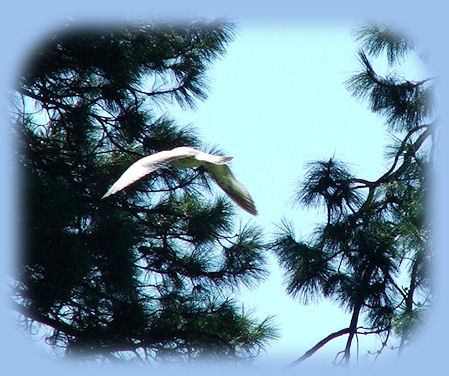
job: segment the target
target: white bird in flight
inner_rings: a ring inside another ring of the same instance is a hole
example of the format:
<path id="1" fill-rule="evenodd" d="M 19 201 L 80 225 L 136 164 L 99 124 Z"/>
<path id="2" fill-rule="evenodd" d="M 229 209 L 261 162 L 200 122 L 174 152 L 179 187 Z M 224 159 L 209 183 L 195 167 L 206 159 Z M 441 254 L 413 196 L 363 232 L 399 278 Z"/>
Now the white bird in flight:
<path id="1" fill-rule="evenodd" d="M 208 173 L 230 198 L 241 207 L 252 215 L 257 215 L 257 211 L 254 203 L 246 188 L 239 182 L 235 178 L 227 164 L 234 158 L 210 154 L 188 147 L 183 146 L 168 150 L 163 151 L 141 158 L 129 167 L 111 187 L 105 194 L 102 199 L 114 194 L 124 189 L 163 166 L 170 164 L 174 167 L 181 168 L 187 168 L 203 166 Z"/>

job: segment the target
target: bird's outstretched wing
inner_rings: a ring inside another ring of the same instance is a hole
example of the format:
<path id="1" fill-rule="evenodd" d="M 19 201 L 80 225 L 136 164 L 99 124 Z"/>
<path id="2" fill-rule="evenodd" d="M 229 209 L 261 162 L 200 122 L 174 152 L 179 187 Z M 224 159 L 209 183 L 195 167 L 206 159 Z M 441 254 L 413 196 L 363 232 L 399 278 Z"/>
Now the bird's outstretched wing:
<path id="1" fill-rule="evenodd" d="M 165 165 L 173 163 L 174 166 L 180 168 L 187 168 L 200 166 L 206 163 L 219 164 L 228 163 L 233 157 L 226 157 L 205 153 L 190 147 L 184 147 L 179 147 L 169 150 L 162 151 L 140 159 L 130 166 L 110 188 L 105 194 L 102 199 L 114 194 L 122 190 Z"/>
<path id="2" fill-rule="evenodd" d="M 195 149 L 184 147 L 186 148 L 179 148 L 163 151 L 144 157 L 140 159 L 130 166 L 110 188 L 105 194 L 102 199 L 114 194 L 120 191 L 155 171 L 161 167 L 179 159 L 193 157 Z"/>
<path id="3" fill-rule="evenodd" d="M 210 175 L 231 199 L 245 210 L 253 215 L 257 215 L 257 211 L 251 197 L 245 187 L 237 181 L 227 165 L 233 157 L 226 157 L 205 153 L 189 147 L 180 147 L 170 150 L 162 151 L 140 159 L 130 166 L 110 188 L 102 198 L 105 198 L 122 190 L 165 165 L 172 163 L 175 167 L 184 168 L 199 166 L 203 166 Z"/>
<path id="4" fill-rule="evenodd" d="M 227 165 L 223 164 L 219 165 L 215 164 L 205 164 L 204 166 L 206 170 L 216 182 L 231 199 L 237 204 L 252 215 L 257 215 L 257 211 L 254 202 L 246 188 L 239 182 L 235 178 L 230 169 Z"/>

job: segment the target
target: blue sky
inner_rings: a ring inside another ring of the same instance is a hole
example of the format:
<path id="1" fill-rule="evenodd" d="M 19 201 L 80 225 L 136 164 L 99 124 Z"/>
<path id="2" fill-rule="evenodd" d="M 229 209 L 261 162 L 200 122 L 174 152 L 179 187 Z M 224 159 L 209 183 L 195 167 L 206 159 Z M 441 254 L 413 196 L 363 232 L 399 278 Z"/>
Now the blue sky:
<path id="1" fill-rule="evenodd" d="M 215 64 L 209 73 L 211 90 L 208 100 L 200 103 L 195 111 L 183 111 L 174 106 L 169 111 L 181 124 L 192 123 L 199 131 L 205 141 L 219 146 L 235 158 L 232 165 L 233 172 L 251 192 L 260 213 L 255 220 L 242 211 L 238 211 L 243 223 L 249 220 L 265 228 L 268 235 L 274 231 L 274 224 L 284 217 L 293 220 L 298 237 L 306 236 L 322 218 L 320 213 L 290 207 L 288 203 L 296 183 L 304 172 L 304 163 L 310 160 L 334 156 L 350 163 L 356 175 L 369 179 L 377 177 L 383 170 L 383 152 L 387 138 L 382 119 L 370 113 L 365 103 L 356 101 L 345 89 L 343 82 L 358 69 L 356 55 L 357 43 L 351 38 L 350 31 L 362 19 L 379 13 L 362 12 L 356 17 L 330 17 L 329 8 L 310 6 L 310 20 L 303 8 L 284 12 L 288 22 L 272 21 L 268 12 L 258 22 L 257 17 L 234 17 L 240 27 L 236 40 L 229 45 L 226 56 Z M 271 278 L 257 289 L 241 291 L 241 298 L 247 308 L 254 307 L 256 316 L 262 318 L 269 314 L 275 314 L 283 338 L 268 348 L 268 356 L 282 364 L 299 356 L 326 335 L 347 325 L 349 317 L 327 302 L 303 307 L 285 295 L 282 284 L 282 277 L 274 259 L 271 259 Z M 47 11 L 45 18 L 38 7 L 21 12 L 18 7 L 2 25 L 5 54 L 2 63 L 1 78 L 2 88 L 10 87 L 12 74 L 23 57 L 24 51 L 32 45 L 42 30 L 72 14 L 93 20 L 110 16 L 144 17 L 144 8 L 138 12 L 106 6 L 107 2 L 99 1 L 97 7 L 82 1 L 85 7 L 70 5 L 64 10 L 40 6 Z M 24 346 L 11 324 L 10 313 L 2 311 L 2 325 L 6 323 L 1 342 L 6 369 L 13 367 L 23 372 L 53 369 L 51 364 Z M 405 17 L 387 17 L 402 25 L 415 25 L 414 30 L 422 37 L 423 45 L 436 53 L 430 63 L 440 78 L 439 102 L 447 103 L 447 80 L 443 62 L 448 60 L 445 52 L 436 50 L 431 33 L 427 34 L 418 20 L 430 18 L 428 13 L 415 11 L 406 23 Z M 2 193 L 2 232 L 5 262 L 1 263 L 1 275 L 7 275 L 14 259 L 9 251 L 14 249 L 14 201 L 10 200 L 18 186 L 5 183 Z M 432 354 L 419 347 L 414 351 L 424 359 L 433 359 L 443 351 L 445 325 L 432 325 L 423 336 L 424 347 L 432 337 Z M 435 268 L 437 286 L 443 286 L 443 265 L 447 265 L 448 256 L 441 251 L 446 221 L 440 218 L 436 223 L 437 235 L 435 239 L 437 264 Z M 447 152 L 442 151 L 439 172 L 436 178 L 435 197 L 439 197 L 437 211 L 446 205 Z M 0 151 L 2 174 L 13 178 L 11 164 L 14 146 L 5 134 Z M 320 351 L 312 362 L 326 361 L 342 347 L 341 342 Z M 432 318 L 438 323 L 447 311 L 447 305 L 441 304 Z M 435 24 L 443 21 L 435 11 L 431 22 L 424 26 L 436 33 Z M 422 73 L 422 68 L 414 61 L 409 73 Z M 447 130 L 440 133 L 447 141 Z M 446 119 L 443 107 L 441 118 Z M 1 291 L 7 291 L 4 282 Z M 339 15 L 343 10 L 334 8 Z"/>
<path id="2" fill-rule="evenodd" d="M 236 211 L 244 221 L 249 220 L 263 227 L 268 239 L 272 238 L 278 224 L 284 217 L 293 221 L 297 237 L 305 239 L 323 219 L 323 210 L 310 210 L 293 206 L 291 200 L 294 190 L 304 173 L 304 166 L 309 160 L 337 158 L 347 162 L 357 176 L 366 179 L 375 179 L 385 172 L 384 151 L 389 138 L 382 118 L 368 111 L 367 104 L 351 97 L 343 82 L 360 69 L 356 53 L 358 46 L 351 33 L 359 25 L 355 23 L 338 23 L 330 25 L 261 25 L 240 22 L 236 40 L 230 44 L 223 59 L 215 63 L 210 72 L 210 96 L 194 110 L 181 110 L 176 106 L 169 111 L 181 124 L 190 123 L 196 126 L 206 142 L 216 143 L 235 158 L 232 165 L 234 173 L 249 188 L 258 208 L 259 216 L 254 219 L 240 210 Z M 270 259 L 271 277 L 257 289 L 242 290 L 241 299 L 246 308 L 254 308 L 256 316 L 275 315 L 282 337 L 272 345 L 264 356 L 264 360 L 288 362 L 298 357 L 329 334 L 349 325 L 350 316 L 328 300 L 304 306 L 284 293 L 283 275 L 272 255 Z M 330 343 L 313 357 L 309 362 L 329 363 L 337 352 L 344 348 L 344 337 Z M 419 59 L 412 55 L 405 71 L 418 78 L 426 74 Z M 361 355 L 377 350 L 379 342 L 373 337 L 361 339 Z M 378 70 L 384 71 L 388 68 L 381 58 L 375 61 Z"/>

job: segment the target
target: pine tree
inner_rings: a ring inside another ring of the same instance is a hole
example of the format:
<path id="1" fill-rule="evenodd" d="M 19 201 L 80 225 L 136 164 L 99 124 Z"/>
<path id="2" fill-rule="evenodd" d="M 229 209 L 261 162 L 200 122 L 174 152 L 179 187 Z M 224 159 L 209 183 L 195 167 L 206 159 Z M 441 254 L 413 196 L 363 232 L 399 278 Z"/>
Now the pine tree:
<path id="1" fill-rule="evenodd" d="M 11 303 L 30 332 L 37 330 L 58 354 L 81 356 L 85 359 L 114 360 L 192 359 L 202 356 L 245 358 L 255 356 L 267 341 L 277 336 L 269 317 L 259 323 L 232 298 L 232 291 L 243 285 L 252 286 L 266 276 L 264 248 L 261 229 L 249 224 L 236 229 L 232 203 L 221 197 L 212 201 L 208 178 L 201 169 L 191 170 L 162 169 L 112 199 L 100 200 L 107 189 L 131 163 L 145 155 L 183 145 L 206 149 L 192 127 L 180 127 L 165 113 L 164 103 L 175 102 L 182 106 L 192 106 L 207 95 L 206 70 L 213 61 L 224 54 L 226 45 L 233 39 L 234 26 L 226 21 L 208 22 L 192 21 L 185 25 L 152 23 L 114 28 L 58 30 L 33 52 L 19 79 L 13 98 L 13 119 L 20 144 L 18 155 L 22 168 L 23 206 L 23 253 L 15 277 Z"/>
<path id="2" fill-rule="evenodd" d="M 288 283 L 287 293 L 306 302 L 322 297 L 332 298 L 351 314 L 348 326 L 330 334 L 290 365 L 296 365 L 311 356 L 328 342 L 343 335 L 347 336 L 346 345 L 336 358 L 337 363 L 349 364 L 354 337 L 361 335 L 379 335 L 383 346 L 375 352 L 376 357 L 390 344 L 402 350 L 413 337 L 414 331 L 431 302 L 430 279 L 427 266 L 430 262 L 429 237 L 430 227 L 425 208 L 434 143 L 433 109 L 430 100 L 434 79 L 427 79 L 416 82 L 408 81 L 395 74 L 380 75 L 375 72 L 368 56 L 376 57 L 385 52 L 390 67 L 399 64 L 408 52 L 415 48 L 414 42 L 384 26 L 369 23 L 355 34 L 362 46 L 358 53 L 362 70 L 346 81 L 348 89 L 355 97 L 367 100 L 372 111 L 383 116 L 393 139 L 387 154 L 390 168 L 381 176 L 372 181 L 355 177 L 345 163 L 334 158 L 308 163 L 306 174 L 295 195 L 296 201 L 307 207 L 325 207 L 328 220 L 316 229 L 310 242 L 296 239 L 293 223 L 284 220 L 279 227 L 279 232 L 271 246 L 285 272 Z"/>

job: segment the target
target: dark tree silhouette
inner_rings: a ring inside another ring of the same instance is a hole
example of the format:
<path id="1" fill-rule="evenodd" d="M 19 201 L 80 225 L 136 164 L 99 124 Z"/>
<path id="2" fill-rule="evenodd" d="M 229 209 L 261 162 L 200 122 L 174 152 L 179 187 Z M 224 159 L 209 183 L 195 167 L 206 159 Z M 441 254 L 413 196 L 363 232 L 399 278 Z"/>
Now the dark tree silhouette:
<path id="1" fill-rule="evenodd" d="M 201 169 L 179 170 L 167 167 L 112 198 L 99 200 L 108 188 L 132 162 L 145 155 L 182 145 L 205 149 L 192 127 L 177 126 L 164 111 L 164 103 L 176 101 L 180 106 L 192 106 L 207 95 L 206 69 L 213 60 L 224 54 L 226 44 L 233 39 L 234 26 L 227 22 L 195 22 L 184 24 L 143 24 L 132 27 L 58 30 L 31 54 L 13 95 L 13 119 L 20 144 L 18 155 L 22 167 L 23 207 L 23 254 L 18 263 L 11 303 L 27 328 L 38 333 L 61 354 L 81 356 L 85 359 L 116 360 L 190 359 L 205 356 L 248 358 L 255 356 L 267 341 L 277 336 L 269 317 L 259 323 L 232 298 L 232 291 L 242 284 L 252 286 L 266 276 L 264 246 L 260 229 L 250 224 L 236 229 L 233 205 L 222 196 L 212 201 L 207 177 Z"/>
<path id="2" fill-rule="evenodd" d="M 347 81 L 348 90 L 358 98 L 367 99 L 371 110 L 384 116 L 392 138 L 387 157 L 391 167 L 381 176 L 373 181 L 356 178 L 344 163 L 334 158 L 308 163 L 306 174 L 295 195 L 296 201 L 307 207 L 324 207 L 327 213 L 327 221 L 316 229 L 310 242 L 299 241 L 295 236 L 294 226 L 286 220 L 282 222 L 272 248 L 285 272 L 288 293 L 306 302 L 321 296 L 334 299 L 351 314 L 349 325 L 330 334 L 290 365 L 296 365 L 311 356 L 328 342 L 343 335 L 348 336 L 342 353 L 337 354 L 336 363 L 349 364 L 351 349 L 355 336 L 373 334 L 381 336 L 382 346 L 374 353 L 378 356 L 394 337 L 393 345 L 402 350 L 412 337 L 413 331 L 430 305 L 430 279 L 426 267 L 430 261 L 429 238 L 430 225 L 425 210 L 429 170 L 431 165 L 434 145 L 433 109 L 429 101 L 434 80 L 428 79 L 417 82 L 408 81 L 392 74 L 383 77 L 375 72 L 366 53 L 376 56 L 385 52 L 390 65 L 399 63 L 408 51 L 414 48 L 415 43 L 383 26 L 371 24 L 361 28 L 356 34 L 363 47 L 358 53 L 362 70 Z"/>

